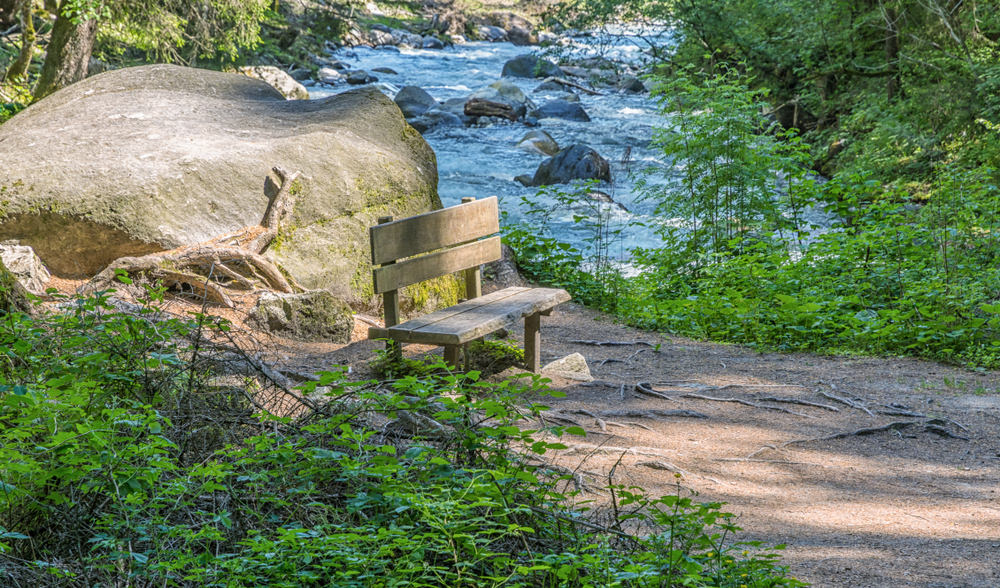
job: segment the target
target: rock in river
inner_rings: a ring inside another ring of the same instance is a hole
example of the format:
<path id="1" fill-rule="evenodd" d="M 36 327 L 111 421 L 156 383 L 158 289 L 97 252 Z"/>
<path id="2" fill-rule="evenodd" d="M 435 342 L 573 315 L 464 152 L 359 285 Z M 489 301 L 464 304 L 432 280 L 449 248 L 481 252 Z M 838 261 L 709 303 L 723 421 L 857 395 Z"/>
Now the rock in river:
<path id="1" fill-rule="evenodd" d="M 529 114 L 540 119 L 545 118 L 555 118 L 583 122 L 589 122 L 591 119 L 582 106 L 577 102 L 571 102 L 561 99 L 557 99 L 545 103 L 533 111 Z"/>
<path id="2" fill-rule="evenodd" d="M 587 145 L 575 144 L 561 150 L 554 156 L 543 161 L 536 171 L 529 185 L 536 186 L 570 182 L 579 179 L 595 179 L 610 182 L 611 178 L 609 162 Z"/>
<path id="3" fill-rule="evenodd" d="M 410 119 L 420 115 L 432 108 L 438 105 L 436 100 L 424 90 L 416 86 L 404 86 L 396 95 L 394 100 L 406 119 Z"/>
<path id="4" fill-rule="evenodd" d="M 544 78 L 551 77 L 564 77 L 564 73 L 556 64 L 552 62 L 532 54 L 526 54 L 514 58 L 506 62 L 502 69 L 502 77 Z"/>

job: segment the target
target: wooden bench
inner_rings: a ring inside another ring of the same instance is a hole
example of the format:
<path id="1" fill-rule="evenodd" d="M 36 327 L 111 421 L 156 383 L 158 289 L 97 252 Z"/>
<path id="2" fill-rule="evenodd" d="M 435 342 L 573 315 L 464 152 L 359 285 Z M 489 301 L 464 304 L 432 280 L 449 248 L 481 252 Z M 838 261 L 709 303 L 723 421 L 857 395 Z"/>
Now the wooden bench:
<path id="1" fill-rule="evenodd" d="M 400 343 L 418 343 L 444 346 L 446 362 L 457 367 L 460 354 L 468 343 L 525 318 L 525 362 L 530 371 L 538 373 L 540 358 L 540 316 L 550 314 L 555 306 L 570 299 L 569 293 L 562 289 L 513 287 L 481 296 L 481 265 L 501 258 L 497 198 L 491 197 L 481 200 L 467 198 L 459 205 L 395 221 L 390 217 L 379 217 L 379 224 L 370 228 L 374 291 L 383 295 L 385 328 L 369 327 L 369 338 L 388 338 L 398 354 Z M 398 290 L 402 287 L 459 271 L 465 271 L 466 300 L 454 306 L 400 323 Z"/>

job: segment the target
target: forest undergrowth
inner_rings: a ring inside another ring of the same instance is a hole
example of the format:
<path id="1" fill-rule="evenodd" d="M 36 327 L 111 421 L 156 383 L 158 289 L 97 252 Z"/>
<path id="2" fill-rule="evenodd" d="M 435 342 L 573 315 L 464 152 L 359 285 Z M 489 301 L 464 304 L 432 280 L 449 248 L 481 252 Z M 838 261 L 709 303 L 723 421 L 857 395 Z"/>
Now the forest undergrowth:
<path id="1" fill-rule="evenodd" d="M 546 410 L 545 399 L 556 394 L 536 378 L 487 383 L 478 372 L 453 373 L 439 363 L 412 375 L 377 381 L 350 381 L 341 367 L 317 373 L 315 379 L 293 389 L 237 346 L 228 322 L 206 314 L 178 318 L 160 310 L 161 291 L 151 289 L 141 305 L 125 305 L 108 290 L 89 298 L 65 298 L 57 309 L 30 315 L 13 311 L 0 319 L 0 583 L 6 586 L 399 586 L 796 586 L 772 548 L 739 541 L 738 529 L 719 503 L 701 504 L 683 491 L 658 498 L 637 488 L 608 484 L 615 508 L 595 507 L 574 489 L 572 474 L 546 465 L 544 454 L 562 450 L 561 437 L 583 434 L 579 427 L 524 428 L 524 423 Z"/>

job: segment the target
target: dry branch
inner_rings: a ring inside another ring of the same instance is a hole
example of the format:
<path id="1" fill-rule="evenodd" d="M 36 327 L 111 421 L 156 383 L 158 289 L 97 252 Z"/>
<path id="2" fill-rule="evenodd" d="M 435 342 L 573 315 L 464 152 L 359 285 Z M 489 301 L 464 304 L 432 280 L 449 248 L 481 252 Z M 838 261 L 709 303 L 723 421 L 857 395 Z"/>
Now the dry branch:
<path id="1" fill-rule="evenodd" d="M 561 77 L 550 76 L 544 79 L 543 82 L 554 82 L 565 86 L 574 88 L 590 95 L 604 95 L 600 92 L 586 87 L 582 85 Z"/>

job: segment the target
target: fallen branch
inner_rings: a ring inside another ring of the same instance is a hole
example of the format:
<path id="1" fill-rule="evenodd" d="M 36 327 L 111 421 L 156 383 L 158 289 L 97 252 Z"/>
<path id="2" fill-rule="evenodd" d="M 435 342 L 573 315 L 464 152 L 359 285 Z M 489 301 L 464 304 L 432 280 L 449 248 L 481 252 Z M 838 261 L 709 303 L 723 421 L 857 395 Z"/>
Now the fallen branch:
<path id="1" fill-rule="evenodd" d="M 803 465 L 823 467 L 828 467 L 824 465 L 808 462 L 791 461 L 775 459 L 738 458 L 713 458 L 712 461 L 725 462 L 763 463 L 789 465 Z"/>
<path id="2" fill-rule="evenodd" d="M 809 418 L 817 418 L 812 415 L 809 415 L 780 407 L 769 406 L 760 404 L 737 398 L 723 398 L 713 397 L 697 394 L 688 393 L 681 396 L 685 398 L 699 399 L 708 401 L 737 403 L 755 408 L 771 410 Z"/>
<path id="3" fill-rule="evenodd" d="M 551 81 L 565 86 L 574 88 L 590 95 L 605 95 L 600 92 L 571 81 L 565 78 L 551 76 L 544 79 L 542 83 Z"/>

